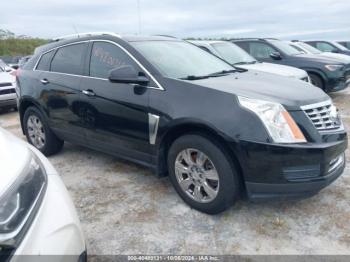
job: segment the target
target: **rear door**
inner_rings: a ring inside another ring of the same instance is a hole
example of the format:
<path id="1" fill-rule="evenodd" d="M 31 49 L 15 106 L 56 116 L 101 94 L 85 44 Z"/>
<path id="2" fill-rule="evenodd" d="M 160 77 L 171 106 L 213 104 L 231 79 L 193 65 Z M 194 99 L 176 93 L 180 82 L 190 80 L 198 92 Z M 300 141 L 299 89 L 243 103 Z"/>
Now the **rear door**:
<path id="1" fill-rule="evenodd" d="M 61 47 L 50 52 L 47 56 L 43 55 L 38 65 L 37 70 L 40 70 L 40 65 L 41 61 L 49 63 L 49 71 L 44 71 L 40 76 L 40 82 L 44 88 L 41 94 L 40 98 L 46 109 L 49 116 L 50 124 L 51 128 L 62 137 L 62 138 L 80 143 L 86 143 L 84 129 L 82 126 L 82 120 L 83 116 L 79 114 L 78 110 L 81 97 L 80 83 L 83 73 L 83 66 L 87 52 L 88 44 L 86 41 L 81 43 L 75 43 Z"/>
<path id="2" fill-rule="evenodd" d="M 149 129 L 148 118 L 148 104 L 149 90 L 147 86 L 139 86 L 134 84 L 118 83 L 113 83 L 108 80 L 110 70 L 126 65 L 131 66 L 140 74 L 145 74 L 138 64 L 126 53 L 124 49 L 112 42 L 100 41 L 97 40 L 90 43 L 91 54 L 90 59 L 87 64 L 87 73 L 89 77 L 82 79 L 81 86 L 83 94 L 83 102 L 80 109 L 83 115 L 86 115 L 86 121 L 84 121 L 84 126 L 87 131 L 87 137 L 89 145 L 98 149 L 130 158 L 149 163 L 150 157 Z"/>

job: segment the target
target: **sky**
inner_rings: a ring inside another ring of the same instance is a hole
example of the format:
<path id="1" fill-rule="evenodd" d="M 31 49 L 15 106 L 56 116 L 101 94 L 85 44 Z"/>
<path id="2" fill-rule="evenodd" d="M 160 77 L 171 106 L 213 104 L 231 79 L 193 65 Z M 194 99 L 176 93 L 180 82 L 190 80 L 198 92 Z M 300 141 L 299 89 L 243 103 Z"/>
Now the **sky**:
<path id="1" fill-rule="evenodd" d="M 112 0 L 61 0 L 57 1 L 45 0 L 10 0 L 1 2 L 0 29 L 7 29 L 18 35 L 26 35 L 34 37 L 51 38 L 75 33 L 103 31 L 114 32 L 121 34 L 135 34 L 150 35 L 161 34 L 179 37 L 271 37 L 286 39 L 311 39 L 350 40 L 350 0 L 344 0 L 244 0 Z"/>

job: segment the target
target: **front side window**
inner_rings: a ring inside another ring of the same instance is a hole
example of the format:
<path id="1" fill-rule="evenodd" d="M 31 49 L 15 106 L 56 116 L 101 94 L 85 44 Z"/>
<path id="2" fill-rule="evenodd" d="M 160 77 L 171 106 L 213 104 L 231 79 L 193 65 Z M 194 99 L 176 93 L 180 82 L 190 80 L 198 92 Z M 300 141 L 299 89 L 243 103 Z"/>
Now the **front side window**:
<path id="1" fill-rule="evenodd" d="M 224 43 L 215 43 L 211 44 L 215 50 L 219 53 L 222 58 L 231 64 L 247 63 L 251 63 L 256 62 L 256 60 L 242 49 L 234 44 L 227 42 L 228 43 L 222 42 Z"/>
<path id="2" fill-rule="evenodd" d="M 337 48 L 336 48 L 330 44 L 323 42 L 320 42 L 316 43 L 316 48 L 324 52 L 332 52 L 337 50 Z"/>
<path id="3" fill-rule="evenodd" d="M 234 70 L 234 68 L 220 59 L 193 45 L 182 41 L 140 41 L 131 43 L 136 49 L 166 77 L 177 78 L 185 78 L 189 76 L 203 76 L 227 70 Z"/>
<path id="4" fill-rule="evenodd" d="M 306 50 L 313 54 L 321 54 L 322 52 L 316 48 L 306 43 L 302 42 L 298 42 L 298 46 L 299 45 Z"/>
<path id="5" fill-rule="evenodd" d="M 135 63 L 122 49 L 115 45 L 110 43 L 104 42 L 95 42 L 92 49 L 90 63 L 90 76 L 100 78 L 107 79 L 109 76 L 109 72 L 114 69 L 125 66 L 132 66 L 136 69 Z"/>
<path id="6" fill-rule="evenodd" d="M 302 54 L 303 53 L 291 46 L 287 43 L 283 41 L 277 40 L 268 40 L 271 44 L 280 50 L 287 55 L 291 56 L 296 55 Z"/>
<path id="7" fill-rule="evenodd" d="M 40 60 L 36 68 L 36 70 L 49 71 L 50 69 L 50 63 L 52 58 L 55 51 L 53 51 L 55 50 L 51 51 L 42 55 Z"/>
<path id="8" fill-rule="evenodd" d="M 269 45 L 264 43 L 256 42 L 252 42 L 250 43 L 249 44 L 250 54 L 257 59 L 271 59 L 271 56 L 270 56 L 272 53 L 278 51 Z"/>
<path id="9" fill-rule="evenodd" d="M 51 63 L 51 71 L 55 72 L 71 74 L 78 75 L 82 75 L 83 73 L 83 62 L 85 51 L 86 44 L 84 43 L 80 43 L 82 44 L 75 44 L 59 48 L 56 53 Z"/>

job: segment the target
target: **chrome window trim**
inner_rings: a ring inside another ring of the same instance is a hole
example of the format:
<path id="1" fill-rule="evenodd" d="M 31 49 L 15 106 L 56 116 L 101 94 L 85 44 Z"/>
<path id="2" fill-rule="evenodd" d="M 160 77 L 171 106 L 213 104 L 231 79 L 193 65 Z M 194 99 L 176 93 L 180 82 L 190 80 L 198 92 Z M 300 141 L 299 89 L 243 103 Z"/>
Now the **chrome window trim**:
<path id="1" fill-rule="evenodd" d="M 118 47 L 122 50 L 140 67 L 152 80 L 157 86 L 158 87 L 148 86 L 147 87 L 147 88 L 160 90 L 163 91 L 165 90 L 162 86 L 156 79 L 139 61 L 127 50 L 119 44 L 109 40 L 96 39 L 92 39 L 90 40 L 80 41 L 63 45 L 58 46 L 51 49 L 41 54 L 34 67 L 33 66 L 33 71 L 45 72 L 50 73 L 66 75 L 89 78 L 94 79 L 100 80 L 109 81 L 108 79 L 81 75 L 72 74 L 66 73 L 56 72 L 41 70 L 37 70 L 37 67 L 43 55 L 57 49 L 68 46 L 76 44 L 84 43 L 97 42 L 104 42 L 112 44 Z"/>

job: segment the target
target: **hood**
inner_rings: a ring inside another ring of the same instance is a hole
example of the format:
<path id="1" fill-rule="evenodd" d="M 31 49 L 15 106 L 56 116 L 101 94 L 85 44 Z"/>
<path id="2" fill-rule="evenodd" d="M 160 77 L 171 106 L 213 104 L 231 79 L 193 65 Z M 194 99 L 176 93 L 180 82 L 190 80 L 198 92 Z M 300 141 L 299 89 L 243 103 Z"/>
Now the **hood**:
<path id="1" fill-rule="evenodd" d="M 24 142 L 17 138 L 13 135 L 4 130 L 5 129 L 0 128 L 0 190 L 0 196 L 8 189 L 23 171 L 28 163 L 30 159 L 30 152 L 28 148 Z"/>
<path id="2" fill-rule="evenodd" d="M 304 78 L 308 76 L 306 72 L 306 71 L 293 67 L 288 66 L 269 63 L 257 63 L 253 64 L 242 65 L 238 66 L 249 70 L 251 69 L 263 72 L 276 74 L 278 75 L 295 78 L 299 79 Z"/>
<path id="3" fill-rule="evenodd" d="M 0 83 L 11 83 L 15 82 L 15 77 L 13 76 L 7 72 L 0 72 Z"/>
<path id="4" fill-rule="evenodd" d="M 348 55 L 336 53 L 326 52 L 324 52 L 319 55 L 333 59 L 337 59 L 341 61 L 339 62 L 346 63 L 350 63 L 350 56 Z"/>
<path id="5" fill-rule="evenodd" d="M 297 54 L 299 55 L 294 55 L 290 57 L 293 59 L 303 60 L 305 61 L 316 62 L 324 64 L 334 64 L 345 63 L 336 58 L 326 57 L 321 55 L 307 54 Z"/>
<path id="6" fill-rule="evenodd" d="M 240 73 L 239 72 L 220 77 L 215 77 L 192 81 L 186 81 L 186 82 L 197 85 L 236 95 L 279 103 L 283 105 L 289 110 L 300 110 L 300 106 L 302 106 L 325 101 L 330 99 L 328 95 L 318 88 L 309 83 L 302 81 L 273 74 L 251 70 L 244 72 Z"/>

